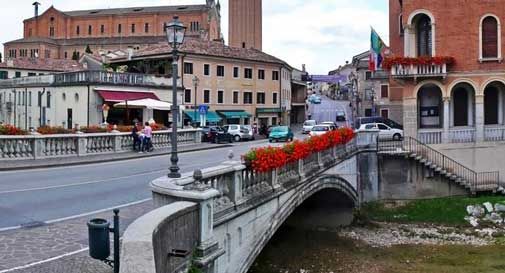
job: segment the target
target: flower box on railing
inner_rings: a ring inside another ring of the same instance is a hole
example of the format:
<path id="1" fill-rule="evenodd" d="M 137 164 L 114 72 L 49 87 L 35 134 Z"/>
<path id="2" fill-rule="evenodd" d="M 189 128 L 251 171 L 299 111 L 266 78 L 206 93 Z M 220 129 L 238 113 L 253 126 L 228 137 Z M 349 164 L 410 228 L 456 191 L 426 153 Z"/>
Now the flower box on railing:
<path id="1" fill-rule="evenodd" d="M 390 70 L 391 76 L 396 78 L 423 77 L 445 77 L 447 74 L 447 70 L 448 66 L 454 64 L 454 57 L 440 56 L 442 57 L 419 57 L 415 58 L 407 57 L 394 57 L 386 58 L 383 63 L 383 68 Z"/>

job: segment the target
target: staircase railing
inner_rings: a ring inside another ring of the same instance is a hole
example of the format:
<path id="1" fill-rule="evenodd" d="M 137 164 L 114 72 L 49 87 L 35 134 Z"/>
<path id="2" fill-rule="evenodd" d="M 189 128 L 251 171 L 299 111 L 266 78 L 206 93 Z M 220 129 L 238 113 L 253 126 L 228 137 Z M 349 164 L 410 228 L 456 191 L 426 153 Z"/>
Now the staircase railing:
<path id="1" fill-rule="evenodd" d="M 477 172 L 465 166 L 453 159 L 436 150 L 414 138 L 410 137 L 406 137 L 399 141 L 377 141 L 378 145 L 377 149 L 379 152 L 398 153 L 406 153 L 417 156 L 421 159 L 436 165 L 439 171 L 444 171 L 453 175 L 460 179 L 464 180 L 472 192 L 495 190 L 499 187 L 499 171 L 489 172 Z"/>

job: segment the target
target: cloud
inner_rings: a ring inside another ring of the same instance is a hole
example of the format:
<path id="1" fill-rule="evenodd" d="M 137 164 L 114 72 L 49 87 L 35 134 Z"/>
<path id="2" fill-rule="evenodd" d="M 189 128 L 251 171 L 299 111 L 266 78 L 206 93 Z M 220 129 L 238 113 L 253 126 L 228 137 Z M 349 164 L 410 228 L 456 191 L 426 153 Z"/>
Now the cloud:
<path id="1" fill-rule="evenodd" d="M 325 74 L 348 61 L 355 55 L 369 49 L 370 26 L 374 27 L 388 44 L 388 24 L 387 1 L 381 0 L 263 0 L 263 50 L 290 63 L 292 66 L 300 68 L 302 64 L 306 64 L 310 73 L 319 74 Z M 77 7 L 74 1 L 62 0 L 41 0 L 43 11 L 52 5 L 61 10 L 128 7 L 133 6 L 147 6 L 193 4 L 203 4 L 205 0 L 92 0 L 80 1 Z M 5 42 L 22 37 L 22 20 L 33 16 L 32 1 L 20 0 L 3 3 L 2 10 L 2 27 L 13 31 L 1 31 L 0 36 L 0 41 Z M 221 0 L 222 10 L 222 30 L 226 41 L 228 34 L 228 0 Z"/>

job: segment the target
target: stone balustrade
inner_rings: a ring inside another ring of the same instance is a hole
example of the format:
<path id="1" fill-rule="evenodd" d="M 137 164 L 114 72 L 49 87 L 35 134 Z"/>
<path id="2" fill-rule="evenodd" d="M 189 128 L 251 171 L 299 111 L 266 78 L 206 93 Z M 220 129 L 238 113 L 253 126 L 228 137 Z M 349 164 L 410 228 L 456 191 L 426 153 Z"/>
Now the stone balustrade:
<path id="1" fill-rule="evenodd" d="M 61 157 L 82 156 L 102 154 L 128 152 L 133 150 L 133 140 L 130 133 L 121 133 L 116 133 L 71 134 L 57 135 L 38 135 L 16 136 L 0 136 L 0 160 L 14 160 L 43 159 Z M 201 142 L 201 131 L 196 129 L 191 129 L 187 130 L 178 130 L 178 145 L 196 144 Z M 155 149 L 167 148 L 170 147 L 170 141 L 171 131 L 153 131 L 152 143 Z"/>

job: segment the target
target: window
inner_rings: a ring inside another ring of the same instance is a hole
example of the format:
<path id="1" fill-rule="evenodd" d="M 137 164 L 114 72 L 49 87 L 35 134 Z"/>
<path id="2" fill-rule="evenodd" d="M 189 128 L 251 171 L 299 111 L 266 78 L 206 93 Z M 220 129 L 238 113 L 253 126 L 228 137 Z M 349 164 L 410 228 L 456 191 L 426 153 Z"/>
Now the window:
<path id="1" fill-rule="evenodd" d="M 8 74 L 7 71 L 0 71 L 0 79 L 7 79 L 8 78 Z"/>
<path id="2" fill-rule="evenodd" d="M 90 24 L 88 27 L 88 35 L 92 35 L 92 27 Z"/>
<path id="3" fill-rule="evenodd" d="M 50 108 L 51 106 L 51 93 L 49 92 L 47 92 L 47 108 Z"/>
<path id="4" fill-rule="evenodd" d="M 30 27 L 28 36 L 31 37 L 32 35 L 32 30 Z"/>
<path id="5" fill-rule="evenodd" d="M 244 78 L 248 79 L 252 79 L 253 75 L 252 76 L 253 72 L 251 68 L 245 68 L 244 71 Z"/>
<path id="6" fill-rule="evenodd" d="M 279 80 L 279 71 L 272 71 L 272 80 L 277 81 Z"/>
<path id="7" fill-rule="evenodd" d="M 193 32 L 199 31 L 200 27 L 199 22 L 191 22 L 190 25 L 190 31 Z"/>
<path id="8" fill-rule="evenodd" d="M 15 74 L 15 78 L 20 78 L 21 76 L 21 72 L 20 71 L 16 71 Z"/>
<path id="9" fill-rule="evenodd" d="M 263 80 L 265 79 L 265 70 L 261 69 L 259 69 L 258 72 L 258 79 Z"/>
<path id="10" fill-rule="evenodd" d="M 498 23 L 496 18 L 492 16 L 488 16 L 482 21 L 481 25 L 482 45 L 481 44 L 482 49 L 481 58 L 499 58 L 498 49 L 498 41 L 499 41 L 498 37 L 499 33 Z"/>
<path id="11" fill-rule="evenodd" d="M 80 35 L 80 26 L 77 26 L 76 29 L 76 35 Z"/>
<path id="12" fill-rule="evenodd" d="M 239 93 L 238 91 L 234 91 L 233 94 L 233 104 L 238 104 L 239 102 Z"/>
<path id="13" fill-rule="evenodd" d="M 381 117 L 386 118 L 384 119 L 389 119 L 389 109 L 381 109 Z"/>
<path id="14" fill-rule="evenodd" d="M 418 56 L 432 56 L 432 27 L 430 18 L 424 14 L 418 18 L 416 26 L 417 40 L 416 38 L 417 46 L 417 50 Z"/>
<path id="15" fill-rule="evenodd" d="M 224 77 L 225 75 L 225 67 L 221 65 L 218 65 L 217 68 L 217 76 L 220 77 Z"/>
<path id="16" fill-rule="evenodd" d="M 220 104 L 223 104 L 224 102 L 224 92 L 223 90 L 219 90 L 218 93 L 218 102 L 216 103 Z"/>
<path id="17" fill-rule="evenodd" d="M 51 51 L 49 50 L 45 50 L 45 58 L 49 59 L 51 56 Z"/>
<path id="18" fill-rule="evenodd" d="M 49 32 L 50 37 L 54 37 L 54 27 L 50 27 Z"/>
<path id="19" fill-rule="evenodd" d="M 278 102 L 278 93 L 274 92 L 276 93 L 273 93 L 273 95 L 272 100 L 273 104 L 277 104 Z"/>
<path id="20" fill-rule="evenodd" d="M 64 52 L 64 58 L 67 59 L 68 57 L 68 52 Z"/>
<path id="21" fill-rule="evenodd" d="M 166 32 L 167 25 L 166 21 L 164 24 L 163 22 L 163 32 Z"/>
<path id="22" fill-rule="evenodd" d="M 33 92 L 29 91 L 28 96 L 28 105 L 31 106 L 32 106 L 32 93 Z"/>
<path id="23" fill-rule="evenodd" d="M 118 33 L 121 33 L 122 31 L 122 25 L 120 24 L 118 24 Z"/>
<path id="24" fill-rule="evenodd" d="M 256 103 L 259 104 L 265 104 L 265 93 L 262 92 L 258 92 L 257 95 L 257 99 Z"/>
<path id="25" fill-rule="evenodd" d="M 366 71 L 365 74 L 365 80 L 370 80 L 372 77 L 372 72 L 370 71 Z"/>
<path id="26" fill-rule="evenodd" d="M 239 76 L 239 71 L 240 71 L 239 67 L 234 67 L 233 70 L 233 77 L 235 78 L 239 78 L 240 74 Z"/>
<path id="27" fill-rule="evenodd" d="M 184 74 L 193 74 L 193 63 L 186 63 L 185 61 L 184 66 Z"/>
<path id="28" fill-rule="evenodd" d="M 403 36 L 404 35 L 403 20 L 403 16 L 404 15 L 400 14 L 399 19 L 399 32 L 400 36 Z"/>
<path id="29" fill-rule="evenodd" d="M 242 44 L 242 48 L 246 48 L 246 43 L 244 41 Z"/>
<path id="30" fill-rule="evenodd" d="M 149 33 L 149 23 L 145 23 L 145 30 L 144 28 L 145 33 Z"/>
<path id="31" fill-rule="evenodd" d="M 389 96 L 389 85 L 381 85 L 381 98 L 388 98 Z"/>
<path id="32" fill-rule="evenodd" d="M 210 76 L 210 64 L 204 64 L 204 75 L 206 76 Z"/>
<path id="33" fill-rule="evenodd" d="M 191 103 L 191 89 L 186 89 L 184 95 L 184 102 L 187 103 Z"/>
<path id="34" fill-rule="evenodd" d="M 209 104 L 210 102 L 210 90 L 204 90 L 204 102 L 205 104 Z"/>
<path id="35" fill-rule="evenodd" d="M 389 127 L 385 126 L 387 125 L 382 124 L 378 124 L 378 129 L 381 130 L 389 130 Z"/>
<path id="36" fill-rule="evenodd" d="M 105 30 L 105 26 L 103 25 L 102 24 L 100 30 L 102 35 L 103 33 L 104 35 Z"/>
<path id="37" fill-rule="evenodd" d="M 131 33 L 135 33 L 135 24 L 132 24 L 131 27 Z"/>
<path id="38" fill-rule="evenodd" d="M 253 102 L 253 96 L 252 92 L 244 92 L 243 101 L 244 104 L 252 104 Z"/>
<path id="39" fill-rule="evenodd" d="M 42 93 L 39 91 L 38 93 L 37 106 L 40 107 L 41 107 Z"/>
<path id="40" fill-rule="evenodd" d="M 36 76 L 36 73 L 30 72 L 28 72 L 28 76 Z"/>

